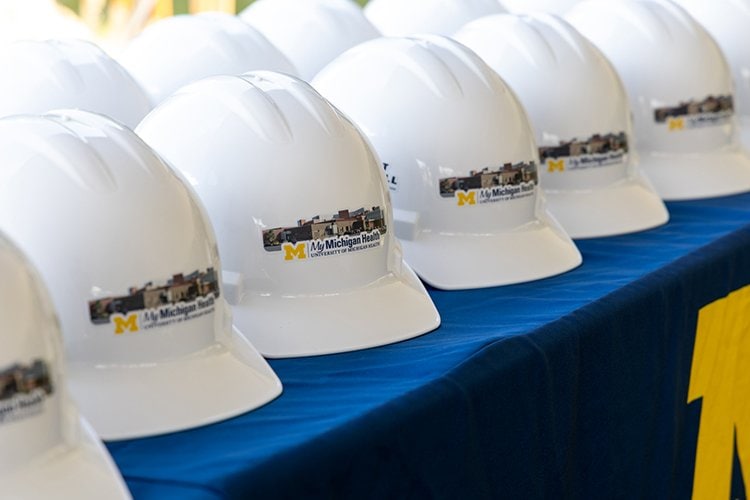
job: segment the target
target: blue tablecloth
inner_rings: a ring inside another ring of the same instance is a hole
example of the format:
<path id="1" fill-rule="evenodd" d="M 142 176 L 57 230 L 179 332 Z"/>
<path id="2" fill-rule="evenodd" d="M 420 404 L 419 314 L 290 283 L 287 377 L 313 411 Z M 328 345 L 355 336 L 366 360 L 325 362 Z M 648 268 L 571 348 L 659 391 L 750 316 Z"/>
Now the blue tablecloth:
<path id="1" fill-rule="evenodd" d="M 698 309 L 750 282 L 750 194 L 711 200 L 669 204 L 672 220 L 664 227 L 638 234 L 578 242 L 584 257 L 583 266 L 568 274 L 528 284 L 465 292 L 430 291 L 444 322 L 439 330 L 408 342 L 354 353 L 270 362 L 284 384 L 283 396 L 263 408 L 219 424 L 153 438 L 107 444 L 136 499 L 297 498 L 690 498 L 701 403 L 686 404 Z M 739 471 L 734 476 L 734 493 L 745 498 Z"/>

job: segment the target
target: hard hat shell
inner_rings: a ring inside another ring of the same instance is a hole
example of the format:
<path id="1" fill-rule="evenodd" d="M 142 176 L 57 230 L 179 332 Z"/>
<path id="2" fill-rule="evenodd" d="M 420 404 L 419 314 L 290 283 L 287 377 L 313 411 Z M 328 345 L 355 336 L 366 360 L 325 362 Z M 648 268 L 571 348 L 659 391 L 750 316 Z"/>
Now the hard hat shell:
<path id="1" fill-rule="evenodd" d="M 40 114 L 59 108 L 79 109 L 103 114 L 132 128 L 151 110 L 151 103 L 146 94 L 123 67 L 94 44 L 79 40 L 48 40 L 44 41 L 17 41 L 0 47 L 0 67 L 4 68 L 0 81 L 0 117 L 21 114 Z"/>
<path id="2" fill-rule="evenodd" d="M 451 35 L 464 24 L 474 19 L 488 15 L 507 12 L 497 0 L 370 0 L 364 10 L 368 19 L 386 36 L 404 36 L 422 33 L 426 34 Z"/>
<path id="3" fill-rule="evenodd" d="M 539 207 L 538 156 L 529 121 L 516 98 L 494 71 L 469 49 L 440 35 L 415 38 L 386 38 L 367 42 L 344 53 L 319 74 L 312 84 L 363 129 L 384 161 L 390 182 L 397 236 L 402 243 L 407 261 L 426 282 L 443 289 L 477 288 L 523 282 L 559 274 L 580 265 L 581 255 L 563 230 Z"/>
<path id="4" fill-rule="evenodd" d="M 598 47 L 611 62 L 623 80 L 634 115 L 634 126 L 642 167 L 664 199 L 674 200 L 703 198 L 740 193 L 750 189 L 750 159 L 739 145 L 734 108 L 733 87 L 729 68 L 717 44 L 699 24 L 675 3 L 659 0 L 582 1 L 566 15 L 567 20 Z"/>
<path id="5" fill-rule="evenodd" d="M 350 0 L 257 0 L 239 14 L 240 18 L 261 32 L 285 54 L 299 70 L 300 76 L 306 80 L 310 79 L 325 65 L 346 50 L 360 43 L 380 36 L 379 32 L 367 19 L 360 8 Z"/>
<path id="6" fill-rule="evenodd" d="M 281 52 L 259 32 L 232 15 L 214 12 L 191 15 L 180 15 L 160 20 L 149 26 L 125 48 L 120 58 L 123 64 L 143 86 L 156 105 L 180 87 L 206 77 L 225 74 L 239 74 L 255 69 L 266 69 L 296 74 L 297 70 Z"/>
<path id="7" fill-rule="evenodd" d="M 501 14 L 482 18 L 468 23 L 453 37 L 474 51 L 507 82 L 516 93 L 528 114 L 535 131 L 541 161 L 540 176 L 550 211 L 573 238 L 609 236 L 648 229 L 666 223 L 669 217 L 663 202 L 637 168 L 629 106 L 624 89 L 615 71 L 599 51 L 562 19 L 546 14 L 523 16 Z"/>
<path id="8" fill-rule="evenodd" d="M 501 4 L 512 13 L 517 14 L 532 13 L 536 12 L 541 13 L 546 13 L 558 15 L 563 15 L 581 0 L 500 0 Z"/>
<path id="9" fill-rule="evenodd" d="M 224 281 L 233 309 L 235 325 L 267 357 L 281 357 L 326 354 L 376 346 L 411 338 L 436 328 L 440 320 L 437 310 L 413 271 L 402 260 L 401 250 L 393 235 L 391 207 L 380 162 L 361 132 L 303 81 L 283 74 L 259 71 L 236 77 L 215 77 L 184 88 L 154 110 L 137 128 L 137 132 L 175 167 L 183 171 L 201 197 L 215 225 L 220 248 L 225 264 Z"/>
<path id="10" fill-rule="evenodd" d="M 68 8 L 53 0 L 24 0 L 22 1 L 6 1 L 0 2 L 0 44 L 20 40 L 44 40 L 52 38 L 71 38 L 91 40 L 95 37 L 90 29 Z"/>
<path id="11" fill-rule="evenodd" d="M 0 498 L 60 498 L 93 499 L 110 498 L 126 499 L 130 496 L 108 453 L 72 403 L 65 384 L 60 330 L 48 294 L 32 267 L 5 235 L 0 233 L 0 311 L 4 323 L 0 331 L 0 467 Z"/>
<path id="12" fill-rule="evenodd" d="M 750 24 L 750 0 L 720 0 L 709 2 L 702 0 L 675 0 L 685 9 L 707 30 L 719 45 L 727 60 L 733 75 L 736 100 L 735 105 L 741 126 L 740 135 L 743 146 L 750 149 L 750 32 L 748 28 Z"/>
<path id="13" fill-rule="evenodd" d="M 28 255 L 47 283 L 62 324 L 69 370 L 69 386 L 82 412 L 104 439 L 132 438 L 180 430 L 221 420 L 258 407 L 281 393 L 280 382 L 249 342 L 232 330 L 230 312 L 220 288 L 220 265 L 213 231 L 193 191 L 131 131 L 99 115 L 68 110 L 37 117 L 14 117 L 0 120 L 0 228 L 6 231 Z"/>

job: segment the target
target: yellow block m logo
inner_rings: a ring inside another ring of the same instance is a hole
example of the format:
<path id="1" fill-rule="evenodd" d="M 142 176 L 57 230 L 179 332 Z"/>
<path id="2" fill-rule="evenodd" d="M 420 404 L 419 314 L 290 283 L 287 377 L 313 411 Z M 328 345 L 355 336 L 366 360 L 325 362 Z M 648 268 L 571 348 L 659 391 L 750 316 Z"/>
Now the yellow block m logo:
<path id="1" fill-rule="evenodd" d="M 684 130 L 685 125 L 684 120 L 683 118 L 670 118 L 668 121 L 668 130 L 671 131 L 679 131 Z"/>
<path id="2" fill-rule="evenodd" d="M 745 485 L 750 484 L 750 408 L 748 401 L 750 390 L 750 371 L 748 367 L 750 354 L 750 285 L 702 308 L 699 312 L 688 397 L 688 403 L 702 398 L 702 403 L 693 487 L 693 500 L 730 499 L 734 454 L 736 445 Z"/>
<path id="3" fill-rule="evenodd" d="M 306 259 L 307 257 L 305 250 L 305 243 L 298 243 L 295 245 L 288 243 L 283 244 L 284 256 L 284 260 L 288 261 L 296 259 Z"/>
<path id="4" fill-rule="evenodd" d="M 476 205 L 476 192 L 462 192 L 458 191 L 457 193 L 458 202 L 458 206 L 471 205 Z"/>
<path id="5" fill-rule="evenodd" d="M 548 167 L 548 172 L 552 173 L 553 172 L 557 171 L 564 172 L 565 170 L 565 160 L 559 160 L 555 161 L 555 160 L 548 159 L 547 163 Z"/>
<path id="6" fill-rule="evenodd" d="M 115 328 L 115 334 L 122 334 L 126 331 L 135 332 L 139 331 L 137 320 L 138 317 L 136 313 L 133 313 L 126 317 L 117 316 L 113 317 Z"/>

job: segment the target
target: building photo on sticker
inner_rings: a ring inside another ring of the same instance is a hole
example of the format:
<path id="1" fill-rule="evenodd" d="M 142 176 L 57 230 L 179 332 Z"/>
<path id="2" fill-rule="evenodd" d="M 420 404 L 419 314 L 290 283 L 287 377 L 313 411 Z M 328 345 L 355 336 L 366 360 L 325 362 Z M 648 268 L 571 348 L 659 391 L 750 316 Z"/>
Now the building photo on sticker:
<path id="1" fill-rule="evenodd" d="M 353 211 L 343 209 L 333 216 L 327 217 L 315 216 L 309 219 L 300 219 L 295 226 L 274 228 L 263 231 L 263 239 L 264 249 L 270 252 L 281 251 L 284 243 L 296 244 L 302 242 L 358 235 L 362 233 L 370 233 L 377 231 L 383 236 L 386 232 L 385 214 L 381 207 L 375 206 L 370 209 L 360 208 Z"/>
<path id="2" fill-rule="evenodd" d="M 488 167 L 477 171 L 471 171 L 468 177 L 455 177 L 445 178 L 440 180 L 440 196 L 448 198 L 454 198 L 457 191 L 469 191 L 479 189 L 489 189 L 495 187 L 512 186 L 530 183 L 537 184 L 538 180 L 537 166 L 533 163 L 527 163 L 521 162 L 516 164 L 506 163 L 499 170 L 492 170 Z"/>
<path id="3" fill-rule="evenodd" d="M 108 324 L 112 315 L 116 314 L 127 315 L 131 312 L 158 308 L 183 302 L 192 302 L 199 298 L 210 296 L 218 298 L 220 294 L 218 274 L 214 268 L 209 268 L 205 271 L 197 270 L 189 274 L 176 274 L 163 285 L 156 285 L 151 281 L 140 287 L 131 287 L 127 295 L 97 299 L 89 302 L 89 309 L 91 321 L 95 324 Z"/>
<path id="4" fill-rule="evenodd" d="M 539 147 L 539 152 L 541 160 L 554 159 L 568 157 L 574 157 L 588 155 L 596 155 L 607 154 L 612 152 L 627 153 L 628 149 L 627 136 L 625 132 L 620 133 L 596 134 L 585 140 L 574 139 L 567 141 L 560 141 L 559 145 L 555 146 L 547 146 Z"/>
<path id="5" fill-rule="evenodd" d="M 45 398 L 54 392 L 52 381 L 47 363 L 39 358 L 28 364 L 16 363 L 0 371 L 0 424 L 33 414 L 39 411 Z"/>
<path id="6" fill-rule="evenodd" d="M 729 95 L 719 96 L 714 96 L 710 95 L 701 101 L 690 100 L 681 102 L 676 106 L 659 107 L 654 110 L 654 118 L 657 124 L 670 123 L 671 120 L 682 118 L 687 120 L 687 126 L 711 125 L 715 122 L 722 122 L 733 114 L 734 110 L 734 105 L 733 96 Z"/>

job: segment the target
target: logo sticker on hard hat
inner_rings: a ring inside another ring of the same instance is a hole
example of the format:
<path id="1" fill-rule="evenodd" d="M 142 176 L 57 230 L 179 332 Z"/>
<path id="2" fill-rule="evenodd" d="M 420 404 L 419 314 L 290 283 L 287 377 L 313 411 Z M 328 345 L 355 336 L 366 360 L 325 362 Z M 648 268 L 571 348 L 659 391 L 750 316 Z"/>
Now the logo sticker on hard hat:
<path id="1" fill-rule="evenodd" d="M 560 141 L 558 146 L 544 146 L 539 148 L 539 152 L 542 163 L 546 165 L 548 173 L 582 170 L 620 164 L 625 161 L 628 150 L 627 136 L 625 132 L 604 134 L 596 134 L 585 140 L 574 139 L 566 141 Z"/>
<path id="2" fill-rule="evenodd" d="M 654 108 L 654 118 L 656 123 L 666 125 L 668 131 L 674 132 L 705 127 L 724 125 L 730 121 L 734 111 L 734 104 L 732 95 L 724 96 L 709 96 L 702 100 L 692 100 L 680 102 L 677 106 Z"/>
<path id="3" fill-rule="evenodd" d="M 264 249 L 269 252 L 279 252 L 284 261 L 292 261 L 339 255 L 380 247 L 387 230 L 384 210 L 378 206 L 368 209 L 363 207 L 356 210 L 339 210 L 337 214 L 325 217 L 317 215 L 309 219 L 301 219 L 293 226 L 273 228 L 263 231 L 263 239 Z"/>
<path id="4" fill-rule="evenodd" d="M 533 162 L 527 163 L 522 162 L 514 164 L 507 163 L 498 169 L 485 168 L 481 170 L 471 171 L 468 177 L 454 177 L 439 179 L 440 197 L 454 199 L 459 207 L 521 199 L 534 195 L 538 181 L 537 165 Z"/>
<path id="5" fill-rule="evenodd" d="M 47 363 L 39 358 L 27 365 L 19 363 L 0 369 L 0 425 L 24 419 L 37 414 L 43 410 L 43 404 L 46 399 L 53 394 L 54 390 L 52 379 Z"/>
<path id="6" fill-rule="evenodd" d="M 220 295 L 218 273 L 214 268 L 209 268 L 205 271 L 197 270 L 187 275 L 177 274 L 162 284 L 149 282 L 142 286 L 131 287 L 127 295 L 97 299 L 89 302 L 90 320 L 97 325 L 113 324 L 113 332 L 118 335 L 156 328 L 195 319 L 214 312 L 215 301 Z"/>

